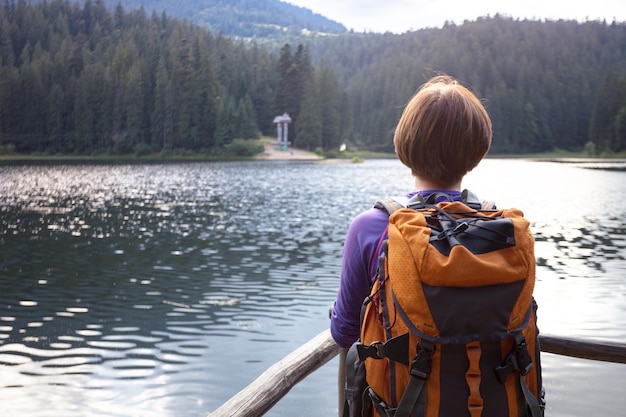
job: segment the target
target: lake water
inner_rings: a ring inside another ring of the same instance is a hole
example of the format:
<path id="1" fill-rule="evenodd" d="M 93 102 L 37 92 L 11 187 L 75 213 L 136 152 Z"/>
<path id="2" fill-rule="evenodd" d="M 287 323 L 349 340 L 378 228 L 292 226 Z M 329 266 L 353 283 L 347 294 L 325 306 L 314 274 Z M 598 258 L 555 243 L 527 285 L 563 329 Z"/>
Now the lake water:
<path id="1" fill-rule="evenodd" d="M 37 417 L 134 416 L 193 417 L 207 415 L 274 363 L 327 327 L 328 313 L 338 285 L 343 239 L 351 218 L 383 196 L 403 194 L 413 188 L 409 171 L 393 159 L 361 163 L 255 162 L 140 164 L 7 164 L 0 166 L 0 415 Z M 623 160 L 609 164 L 536 162 L 525 160 L 486 159 L 463 183 L 483 198 L 496 200 L 499 206 L 521 207 L 531 222 L 537 240 L 538 280 L 536 287 L 541 331 L 549 334 L 626 341 L 626 174 Z M 622 416 L 626 405 L 626 366 L 543 355 L 549 416 Z M 296 387 L 267 415 L 272 416 L 336 416 L 336 358 Z"/>

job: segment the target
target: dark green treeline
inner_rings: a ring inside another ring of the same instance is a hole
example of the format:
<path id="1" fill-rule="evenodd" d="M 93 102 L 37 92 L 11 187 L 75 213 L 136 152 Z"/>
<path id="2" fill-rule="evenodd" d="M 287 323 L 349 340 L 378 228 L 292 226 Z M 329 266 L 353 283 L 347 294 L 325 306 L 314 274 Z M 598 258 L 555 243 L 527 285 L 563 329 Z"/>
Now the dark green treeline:
<path id="1" fill-rule="evenodd" d="M 288 111 L 293 121 L 289 129 L 291 143 L 301 148 L 331 150 L 346 142 L 353 148 L 391 151 L 393 130 L 404 105 L 424 79 L 438 71 L 453 75 L 483 98 L 494 123 L 493 153 L 513 153 L 587 149 L 591 154 L 626 151 L 626 25 L 622 23 L 514 20 L 500 16 L 399 35 L 350 33 L 311 40 L 308 45 L 268 49 L 215 34 L 196 25 L 155 13 L 148 16 L 144 10 L 106 9 L 104 0 L 87 0 L 81 5 L 65 0 L 43 1 L 33 5 L 24 0 L 4 0 L 0 12 L 0 150 L 28 153 L 129 154 L 203 152 L 219 154 L 234 140 L 274 134 L 273 117 Z"/>
<path id="2" fill-rule="evenodd" d="M 339 111 L 341 96 L 334 73 L 326 67 L 315 68 L 311 63 L 307 48 L 300 46 L 294 52 L 287 44 L 278 56 L 253 45 L 245 45 L 186 22 L 155 13 L 148 17 L 142 9 L 126 12 L 120 4 L 112 11 L 106 9 L 103 0 L 87 1 L 82 6 L 65 0 L 46 1 L 33 5 L 23 0 L 5 0 L 0 14 L 0 149 L 24 153 L 129 154 L 203 152 L 217 154 L 235 139 L 256 138 L 260 132 L 274 135 L 273 117 L 287 111 L 296 125 L 290 129 L 290 140 L 299 147 L 338 147 L 341 125 L 322 125 L 320 118 L 328 106 L 320 106 L 317 96 L 329 97 Z M 313 116 L 299 123 L 298 118 L 301 105 L 310 109 Z M 307 124 L 320 131 L 315 135 L 295 135 L 306 130 Z M 324 132 L 318 126 L 332 126 L 333 130 Z"/>
<path id="3" fill-rule="evenodd" d="M 353 129 L 351 141 L 367 148 L 384 147 L 392 150 L 391 139 L 395 124 L 403 107 L 419 85 L 436 72 L 445 72 L 455 77 L 482 97 L 493 120 L 494 132 L 493 152 L 501 153 L 540 152 L 557 149 L 581 150 L 587 145 L 599 152 L 626 151 L 626 24 L 597 22 L 515 20 L 497 15 L 461 25 L 447 24 L 442 28 L 422 30 L 401 35 L 387 34 L 357 34 L 324 40 L 311 47 L 313 57 L 331 63 L 353 106 Z"/>

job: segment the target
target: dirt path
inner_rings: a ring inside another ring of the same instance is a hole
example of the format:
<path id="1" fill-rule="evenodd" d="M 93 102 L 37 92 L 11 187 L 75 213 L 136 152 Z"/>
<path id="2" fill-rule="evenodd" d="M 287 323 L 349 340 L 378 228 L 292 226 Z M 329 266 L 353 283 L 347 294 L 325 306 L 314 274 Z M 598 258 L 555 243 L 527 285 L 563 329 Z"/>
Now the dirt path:
<path id="1" fill-rule="evenodd" d="M 323 158 L 314 153 L 290 147 L 286 150 L 279 150 L 277 145 L 273 144 L 274 140 L 267 139 L 263 139 L 262 142 L 265 148 L 265 152 L 257 157 L 257 159 L 268 160 L 319 160 Z"/>

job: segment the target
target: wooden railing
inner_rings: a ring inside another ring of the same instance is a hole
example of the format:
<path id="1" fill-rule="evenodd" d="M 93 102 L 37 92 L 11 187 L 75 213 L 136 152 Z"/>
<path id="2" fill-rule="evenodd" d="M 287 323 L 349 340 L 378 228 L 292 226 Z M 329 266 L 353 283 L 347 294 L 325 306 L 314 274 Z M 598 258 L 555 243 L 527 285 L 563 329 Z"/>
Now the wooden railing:
<path id="1" fill-rule="evenodd" d="M 342 351 L 334 342 L 327 329 L 269 368 L 253 382 L 209 415 L 209 417 L 258 417 L 263 415 L 268 411 L 300 381 L 333 358 Z M 617 363 L 626 364 L 626 344 L 594 340 L 586 340 L 541 334 L 540 339 L 541 350 L 545 352 L 579 358 Z"/>
<path id="2" fill-rule="evenodd" d="M 560 355 L 585 359 L 625 364 L 626 364 L 626 344 L 595 340 L 585 340 L 578 338 L 569 338 L 544 334 L 540 334 L 539 338 L 540 342 L 541 351 Z"/>
<path id="3" fill-rule="evenodd" d="M 307 376 L 336 356 L 341 350 L 334 342 L 328 329 L 315 337 L 288 355 L 268 369 L 253 382 L 234 396 L 214 412 L 208 415 L 212 417 L 258 417 L 264 414 L 284 396 L 288 393 L 290 389 Z"/>

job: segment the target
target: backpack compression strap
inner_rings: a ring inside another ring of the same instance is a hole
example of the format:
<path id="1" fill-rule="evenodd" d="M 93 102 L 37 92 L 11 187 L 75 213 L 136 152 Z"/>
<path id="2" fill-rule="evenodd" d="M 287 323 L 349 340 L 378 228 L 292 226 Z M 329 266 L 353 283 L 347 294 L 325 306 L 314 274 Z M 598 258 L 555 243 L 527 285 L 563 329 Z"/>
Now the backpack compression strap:
<path id="1" fill-rule="evenodd" d="M 543 413 L 538 400 L 530 390 L 523 377 L 528 374 L 533 366 L 532 358 L 528 352 L 525 337 L 520 333 L 514 333 L 515 346 L 514 349 L 505 359 L 501 366 L 495 368 L 496 375 L 500 383 L 504 384 L 509 374 L 513 373 L 517 373 L 526 404 L 531 417 L 542 417 Z"/>
<path id="2" fill-rule="evenodd" d="M 434 343 L 423 339 L 418 343 L 417 352 L 410 367 L 410 380 L 401 398 L 396 411 L 394 417 L 399 417 L 420 416 L 425 415 L 425 393 L 424 389 L 431 370 L 431 360 L 434 349 Z"/>

